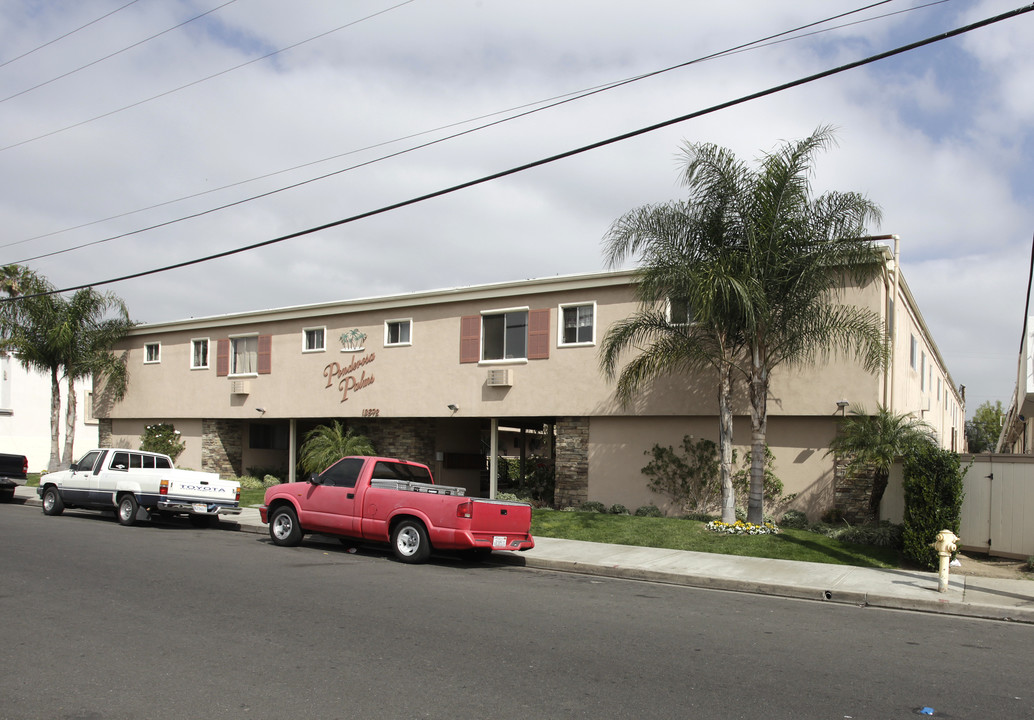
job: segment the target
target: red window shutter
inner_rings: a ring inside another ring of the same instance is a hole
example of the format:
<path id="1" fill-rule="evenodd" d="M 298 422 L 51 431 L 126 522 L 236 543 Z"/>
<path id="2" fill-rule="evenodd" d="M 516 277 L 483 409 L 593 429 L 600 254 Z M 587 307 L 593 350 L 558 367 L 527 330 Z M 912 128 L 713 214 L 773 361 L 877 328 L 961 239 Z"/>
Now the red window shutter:
<path id="1" fill-rule="evenodd" d="M 257 341 L 257 374 L 271 374 L 271 345 L 272 335 L 259 335 Z"/>
<path id="2" fill-rule="evenodd" d="M 479 362 L 481 353 L 480 342 L 481 318 L 478 314 L 471 316 L 464 316 L 460 318 L 460 363 L 474 363 Z"/>
<path id="3" fill-rule="evenodd" d="M 548 359 L 550 343 L 550 309 L 533 310 L 529 311 L 528 342 L 528 359 Z"/>
<path id="4" fill-rule="evenodd" d="M 216 360 L 216 370 L 217 376 L 227 376 L 229 373 L 229 363 L 230 343 L 229 339 L 218 339 L 216 345 L 217 345 Z"/>

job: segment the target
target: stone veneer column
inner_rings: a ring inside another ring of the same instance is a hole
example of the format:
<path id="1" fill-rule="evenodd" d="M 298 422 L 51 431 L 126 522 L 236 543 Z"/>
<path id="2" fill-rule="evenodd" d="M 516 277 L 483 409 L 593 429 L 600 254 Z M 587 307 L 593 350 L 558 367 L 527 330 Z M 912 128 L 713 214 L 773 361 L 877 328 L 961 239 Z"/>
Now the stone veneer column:
<path id="1" fill-rule="evenodd" d="M 588 500 L 588 469 L 589 421 L 588 417 L 563 417 L 556 420 L 556 443 L 554 504 L 559 508 L 571 506 L 577 507 Z"/>
<path id="2" fill-rule="evenodd" d="M 874 482 L 874 476 L 872 472 L 849 473 L 844 465 L 836 463 L 834 467 L 834 508 L 839 514 L 842 519 L 853 525 L 863 523 L 868 519 L 869 504 Z"/>
<path id="3" fill-rule="evenodd" d="M 435 441 L 432 423 L 422 419 L 396 418 L 384 418 L 356 425 L 356 431 L 369 439 L 378 455 L 423 463 L 433 468 L 435 459 Z"/>
<path id="4" fill-rule="evenodd" d="M 112 447 L 112 420 L 109 418 L 100 418 L 98 421 L 98 448 L 108 448 Z"/>
<path id="5" fill-rule="evenodd" d="M 202 471 L 217 472 L 224 478 L 241 476 L 242 472 L 242 420 L 218 420 L 202 419 Z"/>

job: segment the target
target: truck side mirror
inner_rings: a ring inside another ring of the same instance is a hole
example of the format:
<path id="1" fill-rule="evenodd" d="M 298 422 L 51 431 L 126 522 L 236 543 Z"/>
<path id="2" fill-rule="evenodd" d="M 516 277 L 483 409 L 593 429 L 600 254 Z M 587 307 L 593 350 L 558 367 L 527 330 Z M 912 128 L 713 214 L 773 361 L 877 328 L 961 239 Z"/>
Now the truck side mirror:
<path id="1" fill-rule="evenodd" d="M 314 485 L 318 485 L 322 484 L 322 480 L 319 474 L 315 472 L 312 472 L 309 477 L 310 484 Z"/>

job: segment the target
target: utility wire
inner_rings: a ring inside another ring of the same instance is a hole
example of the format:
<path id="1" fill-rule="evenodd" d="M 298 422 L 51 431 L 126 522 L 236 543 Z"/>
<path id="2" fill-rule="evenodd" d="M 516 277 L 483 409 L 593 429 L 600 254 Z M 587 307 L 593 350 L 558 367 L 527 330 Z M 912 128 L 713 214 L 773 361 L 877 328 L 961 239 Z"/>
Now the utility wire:
<path id="1" fill-rule="evenodd" d="M 120 11 L 138 2 L 138 0 L 130 0 L 130 2 L 75 29 L 67 32 L 47 42 L 28 51 L 0 63 L 0 68 L 19 60 L 63 39 L 68 37 Z"/>
<path id="2" fill-rule="evenodd" d="M 103 280 L 16 298 L 0 299 L 1 302 L 74 291 L 86 288 L 112 284 L 199 264 L 257 249 L 312 234 L 413 205 L 516 174 L 646 134 L 680 123 L 807 84 L 954 37 L 1034 11 L 1033 3 L 1026 6 L 852 62 L 795 80 L 619 135 L 446 188 L 314 227 L 244 246 L 160 267 Z"/>
<path id="3" fill-rule="evenodd" d="M 195 16 L 176 25 L 135 43 L 69 71 L 25 89 L 4 98 L 0 99 L 0 103 L 13 99 L 61 79 L 65 78 L 146 43 L 204 17 L 237 1 L 229 0 L 228 1 L 210 10 Z"/>
<path id="4" fill-rule="evenodd" d="M 529 107 L 533 109 L 420 144 L 361 163 L 233 202 L 143 228 L 15 261 L 21 264 L 58 255 L 156 229 L 239 205 L 402 155 L 573 101 L 664 73 L 720 57 L 803 37 L 804 35 L 787 38 L 785 36 L 887 3 L 894 0 L 881 0 L 870 5 L 801 26 L 666 68 L 536 102 L 523 105 L 368 146 L 246 180 L 229 184 L 147 207 L 57 231 L 1 245 L 0 249 L 74 230 L 223 190 L 257 180 L 296 170 L 361 152 L 502 114 Z M 935 0 L 924 5 L 866 19 L 869 21 L 950 1 Z M 821 32 L 843 27 L 837 26 Z M 536 108 L 540 103 L 549 103 Z"/>
<path id="5" fill-rule="evenodd" d="M 205 82 L 303 45 L 334 33 L 416 1 L 414 0 L 405 0 L 400 3 L 320 34 L 268 53 L 261 56 L 202 78 L 127 105 L 43 134 L 14 143 L 0 148 L 1 152 L 46 138 L 125 111 Z"/>

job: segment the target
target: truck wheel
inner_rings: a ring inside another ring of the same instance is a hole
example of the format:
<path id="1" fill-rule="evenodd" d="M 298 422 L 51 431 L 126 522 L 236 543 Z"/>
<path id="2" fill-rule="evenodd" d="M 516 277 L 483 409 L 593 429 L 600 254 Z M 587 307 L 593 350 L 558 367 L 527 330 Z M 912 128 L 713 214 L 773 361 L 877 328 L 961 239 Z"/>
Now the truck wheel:
<path id="1" fill-rule="evenodd" d="M 415 520 L 406 519 L 398 523 L 393 529 L 391 539 L 392 548 L 396 558 L 402 562 L 412 564 L 425 562 L 430 555 L 431 548 L 427 533 L 422 523 Z"/>
<path id="2" fill-rule="evenodd" d="M 277 546 L 297 546 L 301 541 L 303 534 L 296 515 L 293 509 L 289 507 L 280 507 L 273 511 L 269 526 L 270 537 Z"/>
<path id="3" fill-rule="evenodd" d="M 137 501 L 134 495 L 128 493 L 121 496 L 118 501 L 116 516 L 119 523 L 125 526 L 130 526 L 135 524 L 138 507 Z"/>
<path id="4" fill-rule="evenodd" d="M 14 500 L 15 494 L 15 487 L 11 487 L 7 488 L 0 489 L 0 502 L 10 502 Z"/>
<path id="5" fill-rule="evenodd" d="M 52 516 L 60 515 L 64 509 L 64 505 L 59 492 L 55 487 L 51 486 L 45 490 L 42 500 L 42 510 L 45 515 Z"/>

